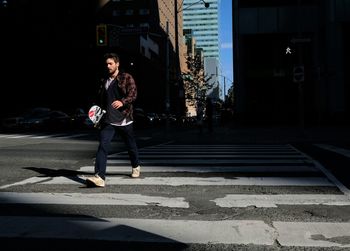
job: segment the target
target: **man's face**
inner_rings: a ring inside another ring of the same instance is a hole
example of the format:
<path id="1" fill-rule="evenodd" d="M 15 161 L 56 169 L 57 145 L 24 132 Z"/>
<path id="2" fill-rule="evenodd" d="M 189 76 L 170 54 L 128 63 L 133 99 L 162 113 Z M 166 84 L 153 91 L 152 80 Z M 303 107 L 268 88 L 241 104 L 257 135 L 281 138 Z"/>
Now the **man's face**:
<path id="1" fill-rule="evenodd" d="M 110 75 L 111 74 L 112 75 L 113 74 L 117 71 L 119 66 L 119 62 L 115 62 L 113 59 L 110 58 L 106 60 L 106 64 Z"/>

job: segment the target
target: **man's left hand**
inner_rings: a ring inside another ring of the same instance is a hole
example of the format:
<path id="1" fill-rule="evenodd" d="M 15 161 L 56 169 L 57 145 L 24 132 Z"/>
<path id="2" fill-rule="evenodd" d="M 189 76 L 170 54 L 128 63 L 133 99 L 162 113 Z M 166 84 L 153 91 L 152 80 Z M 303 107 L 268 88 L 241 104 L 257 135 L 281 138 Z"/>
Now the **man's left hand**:
<path id="1" fill-rule="evenodd" d="M 123 103 L 119 100 L 114 101 L 112 104 L 111 104 L 113 108 L 117 109 L 123 106 Z"/>

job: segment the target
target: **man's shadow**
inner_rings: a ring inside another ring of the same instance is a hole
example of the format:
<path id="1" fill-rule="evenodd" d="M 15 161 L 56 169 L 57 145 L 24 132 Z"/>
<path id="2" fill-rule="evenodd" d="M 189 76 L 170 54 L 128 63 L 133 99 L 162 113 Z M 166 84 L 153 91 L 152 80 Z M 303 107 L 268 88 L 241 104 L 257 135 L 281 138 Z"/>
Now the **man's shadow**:
<path id="1" fill-rule="evenodd" d="M 85 172 L 73 170 L 65 169 L 53 169 L 38 167 L 24 167 L 24 169 L 34 171 L 40 174 L 38 177 L 48 177 L 52 178 L 57 177 L 62 177 L 60 176 L 67 178 L 71 180 L 85 185 L 86 183 L 85 179 L 80 176 L 89 175 L 91 175 L 91 172 Z"/>
<path id="2" fill-rule="evenodd" d="M 34 171 L 40 174 L 38 177 L 46 177 L 51 178 L 60 177 L 64 177 L 78 183 L 85 185 L 89 187 L 84 176 L 90 176 L 94 174 L 91 172 L 86 172 L 73 170 L 65 169 L 53 169 L 38 167 L 24 167 L 23 169 Z M 113 176 L 117 175 L 118 176 L 124 176 L 128 177 L 131 175 L 121 174 L 113 174 Z"/>

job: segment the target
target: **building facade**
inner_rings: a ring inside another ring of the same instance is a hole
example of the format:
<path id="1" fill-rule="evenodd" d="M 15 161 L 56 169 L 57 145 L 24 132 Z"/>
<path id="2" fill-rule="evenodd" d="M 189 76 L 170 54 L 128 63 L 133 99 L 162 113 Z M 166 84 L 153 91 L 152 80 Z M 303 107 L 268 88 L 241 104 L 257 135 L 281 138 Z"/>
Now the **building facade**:
<path id="1" fill-rule="evenodd" d="M 350 29 L 350 2 L 345 0 L 288 0 L 284 1 L 270 0 L 265 1 L 251 0 L 233 0 L 233 33 L 234 55 L 234 96 L 235 105 L 234 110 L 236 120 L 245 123 L 260 123 L 298 125 L 302 126 L 341 123 L 348 123 L 350 116 L 350 89 L 349 85 L 350 57 L 348 48 Z"/>
<path id="2" fill-rule="evenodd" d="M 184 61 L 180 61 L 181 42 L 182 17 L 177 11 L 177 0 L 142 0 L 136 1 L 108 0 L 88 1 L 78 0 L 70 3 L 56 0 L 42 2 L 38 1 L 22 0 L 24 1 L 7 1 L 6 7 L 0 5 L 0 26 L 3 38 L 0 42 L 1 55 L 0 59 L 3 66 L 3 73 L 0 78 L 4 86 L 1 96 L 3 101 L 10 93 L 16 93 L 20 84 L 24 90 L 16 94 L 18 99 L 31 106 L 45 106 L 70 109 L 77 107 L 88 108 L 94 102 L 100 79 L 105 69 L 103 54 L 108 51 L 113 51 L 119 54 L 122 60 L 121 68 L 133 74 L 137 82 L 139 90 L 137 105 L 148 111 L 161 112 L 167 110 L 171 113 L 184 114 L 184 94 L 180 74 Z M 14 79 L 10 81 L 17 74 L 17 70 L 14 66 L 20 59 L 27 62 L 23 70 L 24 80 L 33 84 L 22 85 L 23 79 Z M 1 101 L 15 110 L 17 102 L 13 98 L 13 104 Z M 61 102 L 63 96 L 66 102 Z"/>

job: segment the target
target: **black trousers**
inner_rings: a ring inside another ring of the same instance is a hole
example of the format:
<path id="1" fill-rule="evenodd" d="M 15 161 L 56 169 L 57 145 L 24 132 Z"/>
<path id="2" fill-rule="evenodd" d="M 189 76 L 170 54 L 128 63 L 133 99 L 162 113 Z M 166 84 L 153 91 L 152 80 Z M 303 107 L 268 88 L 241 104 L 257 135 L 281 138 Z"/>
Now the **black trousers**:
<path id="1" fill-rule="evenodd" d="M 116 134 L 120 135 L 127 147 L 128 152 L 132 168 L 136 167 L 140 164 L 139 159 L 138 149 L 135 138 L 133 128 L 133 123 L 125 126 L 121 126 L 105 125 L 100 129 L 100 138 L 99 145 L 96 156 L 95 167 L 95 174 L 99 175 L 103 179 L 105 179 L 106 170 L 107 166 L 107 160 L 108 154 L 110 150 L 112 140 Z"/>

